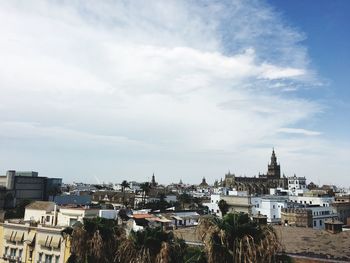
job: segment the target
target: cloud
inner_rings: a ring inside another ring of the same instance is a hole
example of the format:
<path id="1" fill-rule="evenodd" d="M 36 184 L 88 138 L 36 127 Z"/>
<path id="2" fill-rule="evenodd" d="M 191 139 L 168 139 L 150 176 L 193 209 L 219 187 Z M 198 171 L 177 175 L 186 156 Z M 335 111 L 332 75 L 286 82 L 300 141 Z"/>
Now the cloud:
<path id="1" fill-rule="evenodd" d="M 278 131 L 282 133 L 293 134 L 297 134 L 311 136 L 316 136 L 321 135 L 321 133 L 316 131 L 312 131 L 304 129 L 285 128 L 280 128 Z"/>
<path id="2" fill-rule="evenodd" d="M 104 163 L 106 173 L 123 173 L 142 181 L 144 174 L 157 167 L 166 174 L 161 180 L 179 177 L 178 173 L 184 173 L 188 176 L 198 171 L 214 178 L 233 160 L 226 157 L 214 164 L 202 163 L 203 159 L 218 158 L 227 153 L 233 155 L 243 151 L 258 155 L 263 141 L 267 149 L 276 144 L 282 133 L 297 133 L 301 135 L 323 135 L 319 132 L 304 129 L 301 125 L 321 112 L 322 104 L 299 96 L 297 92 L 301 85 L 312 86 L 316 80 L 305 49 L 299 42 L 305 38 L 302 33 L 284 24 L 282 18 L 267 5 L 257 1 L 248 4 L 237 1 L 209 2 L 167 1 L 132 1 L 128 2 L 112 1 L 101 2 L 87 1 L 72 1 L 54 2 L 42 0 L 31 4 L 18 1 L 6 1 L 0 10 L 0 23 L 7 26 L 1 28 L 0 55 L 0 88 L 2 99 L 0 116 L 1 140 L 21 151 L 23 147 L 13 140 L 26 138 L 41 145 L 47 156 L 54 155 L 51 148 L 53 142 L 60 142 L 56 147 L 68 145 L 77 152 L 85 152 L 92 145 L 99 146 L 93 154 L 97 163 L 104 162 L 108 155 L 127 156 L 119 167 Z M 82 160 L 78 155 L 65 164 L 69 167 Z M 170 171 L 167 167 L 176 165 L 184 170 Z M 60 168 L 52 167 L 51 173 Z M 289 89 L 289 96 L 283 93 Z M 44 164 L 38 168 L 47 169 Z M 77 168 L 77 174 L 83 172 Z"/>

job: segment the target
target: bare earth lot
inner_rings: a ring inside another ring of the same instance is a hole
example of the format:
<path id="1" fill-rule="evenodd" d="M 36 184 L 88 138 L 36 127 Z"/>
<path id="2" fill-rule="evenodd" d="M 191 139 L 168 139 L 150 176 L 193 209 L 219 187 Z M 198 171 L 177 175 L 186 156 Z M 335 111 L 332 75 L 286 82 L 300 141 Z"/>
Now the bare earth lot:
<path id="1" fill-rule="evenodd" d="M 281 241 L 286 253 L 290 254 L 294 254 L 341 260 L 346 261 L 350 261 L 350 231 L 342 232 L 338 234 L 332 234 L 322 230 L 316 230 L 309 228 L 292 227 L 276 226 L 275 228 L 278 235 Z"/>
<path id="2" fill-rule="evenodd" d="M 338 234 L 332 234 L 322 230 L 316 230 L 309 228 L 292 227 L 276 226 L 275 229 L 280 239 L 285 252 L 291 254 L 318 258 L 331 259 L 345 261 L 350 261 L 350 231 L 346 231 Z M 173 233 L 187 241 L 196 243 L 200 242 L 195 231 L 195 227 L 190 227 L 186 228 L 178 229 Z"/>

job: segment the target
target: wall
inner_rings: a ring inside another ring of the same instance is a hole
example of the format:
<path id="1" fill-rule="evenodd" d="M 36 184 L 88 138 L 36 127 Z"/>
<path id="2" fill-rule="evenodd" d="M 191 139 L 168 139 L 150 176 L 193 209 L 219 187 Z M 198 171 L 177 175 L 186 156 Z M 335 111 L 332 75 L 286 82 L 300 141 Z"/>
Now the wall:
<path id="1" fill-rule="evenodd" d="M 252 212 L 251 197 L 249 196 L 221 196 L 221 199 L 225 200 L 229 206 L 229 213 L 232 212 L 241 212 L 251 214 Z"/>

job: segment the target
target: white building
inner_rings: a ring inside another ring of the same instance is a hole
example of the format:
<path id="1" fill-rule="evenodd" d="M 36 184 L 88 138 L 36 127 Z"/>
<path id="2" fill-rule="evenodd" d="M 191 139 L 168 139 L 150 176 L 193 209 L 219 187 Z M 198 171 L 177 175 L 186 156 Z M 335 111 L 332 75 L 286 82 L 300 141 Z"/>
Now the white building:
<path id="1" fill-rule="evenodd" d="M 305 205 L 316 205 L 326 207 L 330 206 L 330 204 L 334 202 L 334 197 L 324 196 L 318 197 L 320 196 L 290 196 L 289 198 L 291 202 L 292 202 Z"/>
<path id="2" fill-rule="evenodd" d="M 326 206 L 310 206 L 306 208 L 309 209 L 312 211 L 313 219 L 313 228 L 316 229 L 325 229 L 325 223 L 324 225 L 325 220 L 335 218 L 339 215 L 333 213 L 333 211 L 332 207 Z"/>
<path id="3" fill-rule="evenodd" d="M 82 223 L 84 218 L 94 218 L 98 216 L 99 214 L 99 209 L 81 208 L 77 208 L 61 207 L 57 216 L 57 225 L 60 226 L 71 226 L 78 221 Z"/>
<path id="4" fill-rule="evenodd" d="M 252 206 L 252 213 L 253 215 L 257 215 L 259 214 L 267 216 L 267 222 L 270 223 L 277 223 L 281 221 L 281 209 L 283 208 L 287 208 L 288 206 L 288 196 L 265 196 L 261 197 L 253 197 L 251 198 Z"/>
<path id="5" fill-rule="evenodd" d="M 56 221 L 55 216 L 56 215 L 55 211 L 57 207 L 54 202 L 40 201 L 36 201 L 26 206 L 25 210 L 24 221 L 34 221 L 41 224 L 50 225 L 55 225 Z"/>
<path id="6" fill-rule="evenodd" d="M 203 206 L 207 206 L 209 210 L 209 213 L 214 215 L 221 216 L 221 213 L 218 204 L 221 198 L 220 199 L 220 194 L 213 194 L 212 193 L 211 198 L 209 203 L 203 203 Z"/>
<path id="7" fill-rule="evenodd" d="M 304 177 L 298 177 L 295 175 L 291 177 L 288 177 L 288 190 L 290 195 L 296 196 L 301 195 L 309 190 L 307 188 L 306 185 L 306 178 Z"/>

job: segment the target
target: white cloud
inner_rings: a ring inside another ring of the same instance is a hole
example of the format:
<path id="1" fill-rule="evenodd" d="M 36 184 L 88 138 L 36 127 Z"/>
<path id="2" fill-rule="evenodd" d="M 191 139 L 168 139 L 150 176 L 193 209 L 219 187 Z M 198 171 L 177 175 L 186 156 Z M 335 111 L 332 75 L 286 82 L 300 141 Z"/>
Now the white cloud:
<path id="1" fill-rule="evenodd" d="M 298 134 L 303 135 L 312 136 L 316 136 L 321 135 L 321 133 L 316 131 L 314 131 L 303 129 L 287 128 L 280 128 L 278 131 L 282 133 Z"/>
<path id="2" fill-rule="evenodd" d="M 112 163 L 104 164 L 105 174 L 122 173 L 141 181 L 151 169 L 158 169 L 164 172 L 162 180 L 167 182 L 171 176 L 176 182 L 180 172 L 188 176 L 198 172 L 213 178 L 220 177 L 228 165 L 238 166 L 243 170 L 244 160 L 230 165 L 233 155 L 245 151 L 258 156 L 262 141 L 268 148 L 277 143 L 282 133 L 297 133 L 301 135 L 317 135 L 319 131 L 309 131 L 302 128 L 289 129 L 307 121 L 321 111 L 322 107 L 315 102 L 295 96 L 289 98 L 283 94 L 283 90 L 297 90 L 300 83 L 312 85 L 315 78 L 308 64 L 308 58 L 304 47 L 298 43 L 304 38 L 301 33 L 284 25 L 280 17 L 267 6 L 256 2 L 242 5 L 241 2 L 201 3 L 155 1 L 105 2 L 84 1 L 51 2 L 42 0 L 31 4 L 19 1 L 7 1 L 0 9 L 0 24 L 8 26 L 0 28 L 0 90 L 2 98 L 0 117 L 1 141 L 24 152 L 24 146 L 30 147 L 32 141 L 40 145 L 48 158 L 55 155 L 50 148 L 54 142 L 60 142 L 55 147 L 68 145 L 77 152 L 85 152 L 92 145 L 99 145 L 94 153 L 95 162 L 100 163 L 114 155 L 126 157 L 121 165 L 115 168 Z M 33 156 L 33 163 L 43 170 L 58 174 L 61 169 L 51 165 L 50 170 Z M 67 168 L 83 161 L 78 155 L 66 162 Z M 86 168 L 76 169 L 77 179 L 84 169 L 95 169 L 87 164 Z M 21 160 L 15 160 L 12 165 L 21 165 Z M 17 137 L 25 146 L 14 141 Z M 228 152 L 231 156 L 219 159 Z M 216 159 L 216 163 L 207 162 L 212 158 Z M 254 21 L 246 18 L 254 16 Z"/>

